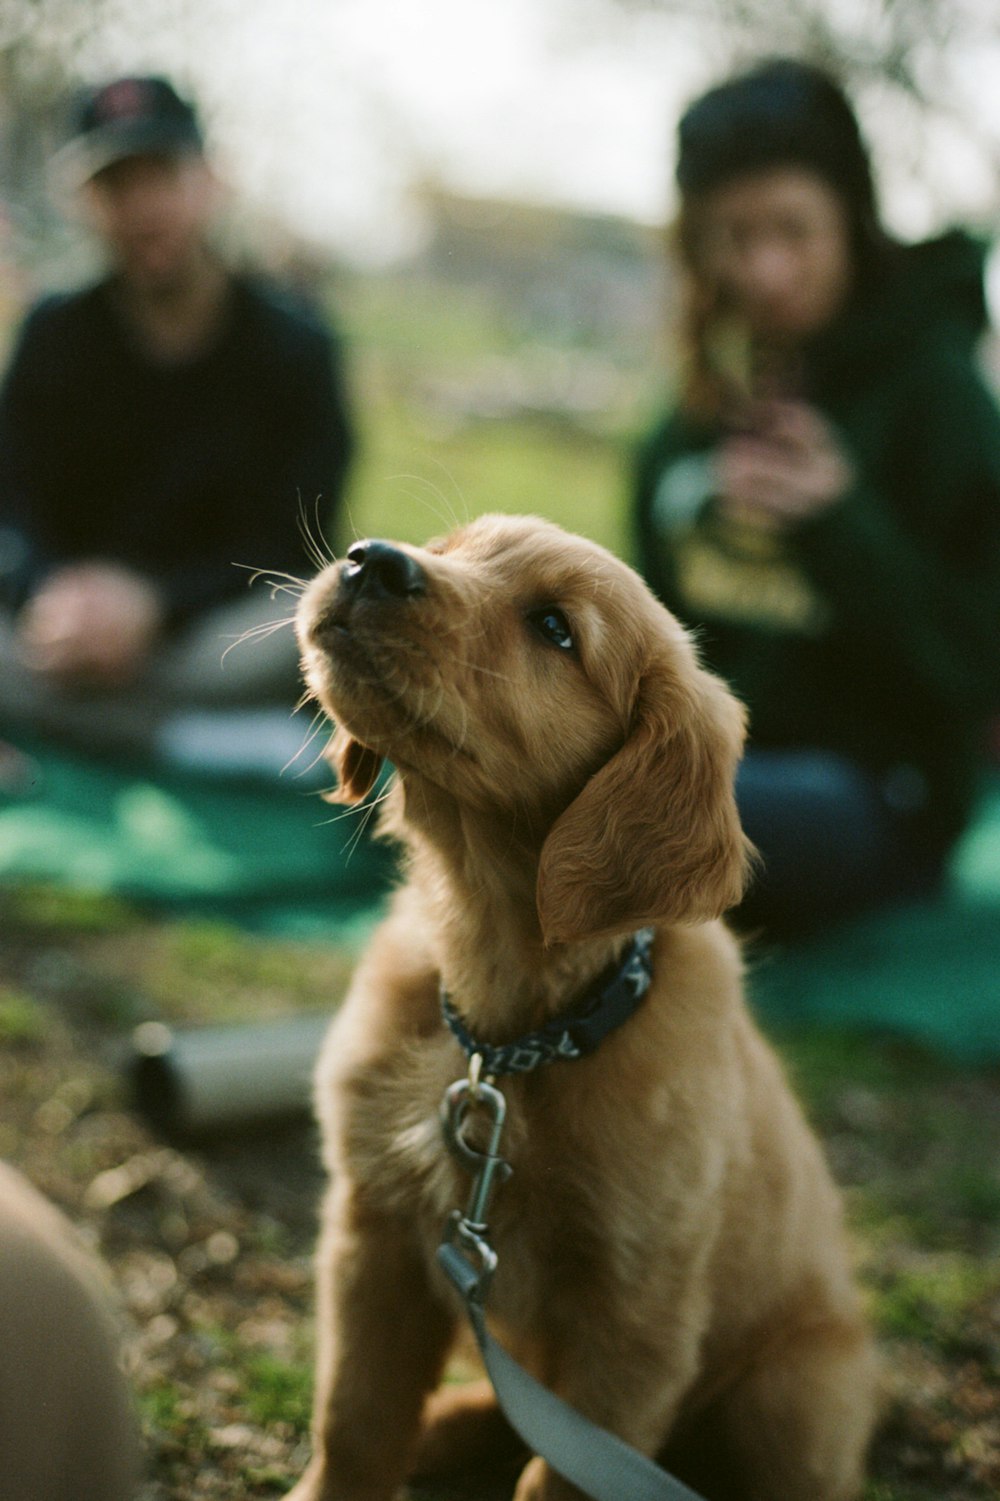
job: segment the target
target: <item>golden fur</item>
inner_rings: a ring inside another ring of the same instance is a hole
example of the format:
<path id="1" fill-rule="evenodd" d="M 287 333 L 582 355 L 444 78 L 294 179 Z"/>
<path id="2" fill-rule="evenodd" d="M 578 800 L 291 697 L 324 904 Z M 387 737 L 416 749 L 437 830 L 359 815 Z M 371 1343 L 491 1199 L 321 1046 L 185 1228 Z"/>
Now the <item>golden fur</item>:
<path id="1" fill-rule="evenodd" d="M 588 1416 L 725 1501 L 847 1501 L 858 1494 L 873 1415 L 874 1358 L 844 1250 L 840 1203 L 818 1146 L 743 1001 L 741 954 L 719 916 L 740 898 L 749 859 L 731 789 L 743 737 L 743 713 L 724 686 L 700 667 L 689 639 L 633 572 L 598 547 L 532 518 L 486 517 L 427 548 L 397 547 L 420 586 L 358 589 L 358 558 L 326 568 L 303 596 L 298 624 L 306 682 L 337 726 L 330 752 L 345 803 L 369 793 L 385 757 L 398 769 L 382 822 L 405 846 L 408 876 L 362 962 L 321 1057 L 316 1090 L 331 1181 L 318 1260 L 318 1355 L 314 1456 L 294 1501 L 389 1501 L 408 1476 L 495 1455 L 506 1431 L 478 1383 L 433 1396 L 461 1316 L 433 1260 L 444 1222 L 470 1186 L 444 1149 L 436 1116 L 445 1087 L 466 1073 L 465 1058 L 439 1017 L 442 981 L 473 1033 L 490 1042 L 508 1041 L 573 1003 L 641 925 L 655 923 L 654 984 L 636 1014 L 589 1058 L 502 1080 L 509 1116 L 502 1149 L 515 1171 L 495 1197 L 490 1226 L 500 1263 L 488 1309 L 498 1336 L 537 1375 Z M 520 1472 L 517 1501 L 578 1495 L 536 1457 Z M 572 650 L 546 640 L 538 622 L 554 607 L 570 622 Z"/>

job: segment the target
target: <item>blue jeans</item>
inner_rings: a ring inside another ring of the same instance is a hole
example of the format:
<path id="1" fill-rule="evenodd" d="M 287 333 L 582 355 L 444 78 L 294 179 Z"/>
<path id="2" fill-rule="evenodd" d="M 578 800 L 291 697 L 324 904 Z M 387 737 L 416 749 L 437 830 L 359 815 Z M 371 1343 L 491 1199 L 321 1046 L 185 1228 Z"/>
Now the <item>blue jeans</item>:
<path id="1" fill-rule="evenodd" d="M 914 830 L 913 813 L 894 809 L 879 779 L 847 758 L 827 751 L 806 749 L 782 750 L 754 749 L 748 752 L 737 775 L 736 793 L 744 829 L 763 859 L 763 866 L 736 915 L 738 927 L 784 936 L 800 936 L 879 906 L 928 895 L 941 883 L 945 856 L 941 850 L 929 848 Z"/>

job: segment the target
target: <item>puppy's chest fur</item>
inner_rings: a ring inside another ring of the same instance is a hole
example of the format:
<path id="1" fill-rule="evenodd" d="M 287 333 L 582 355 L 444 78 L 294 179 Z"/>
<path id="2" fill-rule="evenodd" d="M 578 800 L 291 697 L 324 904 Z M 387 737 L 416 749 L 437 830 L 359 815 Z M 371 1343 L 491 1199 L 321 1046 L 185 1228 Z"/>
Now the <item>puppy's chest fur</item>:
<path id="1" fill-rule="evenodd" d="M 630 1056 L 620 1057 L 608 1074 L 613 1053 L 655 1055 L 656 1040 L 635 1035 L 606 1041 L 603 1052 L 589 1060 L 552 1064 L 535 1074 L 500 1080 L 508 1108 L 499 1150 L 513 1170 L 508 1181 L 498 1181 L 489 1213 L 490 1234 L 501 1262 L 491 1296 L 491 1312 L 513 1331 L 530 1329 L 564 1297 L 566 1287 L 633 1287 L 648 1271 L 651 1257 L 670 1256 L 670 1227 L 695 1182 L 722 1175 L 722 1160 L 709 1164 L 700 1150 L 692 1153 L 686 1101 L 668 1082 L 645 1088 Z M 467 1206 L 472 1179 L 448 1149 L 439 1112 L 447 1087 L 467 1074 L 464 1056 L 443 1028 L 350 1064 L 337 1036 L 354 1032 L 361 1015 L 343 1017 L 331 1034 L 327 1052 L 332 1074 L 323 1090 L 327 1101 L 326 1137 L 333 1178 L 352 1184 L 368 1206 L 408 1227 L 431 1265 L 449 1215 Z M 475 1150 L 485 1147 L 487 1122 L 472 1112 L 464 1133 Z M 630 1025 L 638 1035 L 646 1031 L 638 1017 Z M 632 1080 L 623 1093 L 618 1078 Z"/>

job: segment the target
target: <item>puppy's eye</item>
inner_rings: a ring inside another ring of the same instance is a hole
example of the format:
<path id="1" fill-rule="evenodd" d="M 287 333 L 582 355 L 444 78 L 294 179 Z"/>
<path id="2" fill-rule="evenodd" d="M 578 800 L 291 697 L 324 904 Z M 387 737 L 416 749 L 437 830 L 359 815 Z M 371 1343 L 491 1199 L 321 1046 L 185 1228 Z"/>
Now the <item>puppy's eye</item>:
<path id="1" fill-rule="evenodd" d="M 567 652 L 571 652 L 576 648 L 569 622 L 564 612 L 556 606 L 545 606 L 528 612 L 527 619 L 532 628 L 549 644 Z"/>

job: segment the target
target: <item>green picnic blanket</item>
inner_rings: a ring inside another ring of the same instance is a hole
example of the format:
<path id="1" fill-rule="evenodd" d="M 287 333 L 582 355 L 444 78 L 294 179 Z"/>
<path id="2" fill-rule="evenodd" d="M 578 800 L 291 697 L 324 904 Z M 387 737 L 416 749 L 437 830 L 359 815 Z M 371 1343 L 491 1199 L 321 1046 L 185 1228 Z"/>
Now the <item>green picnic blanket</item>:
<path id="1" fill-rule="evenodd" d="M 937 898 L 865 917 L 793 948 L 760 952 L 750 957 L 750 991 L 762 1019 L 787 1025 L 818 1024 L 901 1034 L 970 1063 L 1000 1063 L 1000 779 L 993 779 L 984 789 L 976 818 L 955 853 L 945 891 Z"/>
<path id="2" fill-rule="evenodd" d="M 255 929 L 350 942 L 367 932 L 392 876 L 392 852 L 372 840 L 362 814 L 324 803 L 315 781 L 310 789 L 294 776 L 222 776 L 154 765 L 100 760 L 20 740 L 38 774 L 29 786 L 0 793 L 0 883 L 50 882 L 123 897 L 138 904 L 223 917 Z"/>
<path id="3" fill-rule="evenodd" d="M 149 766 L 110 764 L 37 744 L 26 747 L 40 773 L 32 786 L 0 796 L 0 883 L 51 882 L 120 895 L 142 905 L 222 916 L 249 927 L 358 945 L 371 927 L 392 878 L 392 853 L 364 833 L 358 814 L 332 807 L 291 777 L 229 779 Z M 1000 778 L 985 788 L 978 816 L 956 853 L 947 892 L 932 902 L 870 916 L 793 949 L 760 949 L 750 954 L 750 987 L 755 1006 L 766 1023 L 824 1025 L 892 1031 L 971 1062 L 1000 1062 Z"/>

